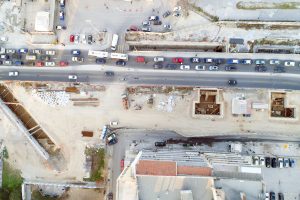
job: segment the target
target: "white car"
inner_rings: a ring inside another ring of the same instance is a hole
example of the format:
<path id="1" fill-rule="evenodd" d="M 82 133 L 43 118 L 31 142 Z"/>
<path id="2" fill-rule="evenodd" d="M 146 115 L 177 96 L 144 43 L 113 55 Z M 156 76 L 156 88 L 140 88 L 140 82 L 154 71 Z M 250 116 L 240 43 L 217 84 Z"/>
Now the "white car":
<path id="1" fill-rule="evenodd" d="M 85 44 L 87 43 L 86 36 L 87 35 L 83 34 L 81 36 L 81 41 L 84 45 Z"/>
<path id="2" fill-rule="evenodd" d="M 280 61 L 278 60 L 271 59 L 273 60 L 270 60 L 269 64 L 272 65 L 279 65 L 280 63 Z"/>
<path id="3" fill-rule="evenodd" d="M 17 51 L 14 49 L 6 49 L 6 53 L 13 54 Z"/>
<path id="4" fill-rule="evenodd" d="M 202 65 L 196 65 L 195 68 L 195 70 L 200 71 L 204 71 L 206 68 L 206 66 Z"/>
<path id="5" fill-rule="evenodd" d="M 77 80 L 77 75 L 69 75 L 68 78 L 70 80 Z"/>
<path id="6" fill-rule="evenodd" d="M 0 41 L 5 42 L 9 41 L 8 40 L 8 37 L 4 36 L 2 36 L 1 38 L 0 36 Z"/>
<path id="7" fill-rule="evenodd" d="M 219 67 L 217 66 L 209 66 L 209 70 L 212 71 L 218 71 L 219 69 Z"/>
<path id="8" fill-rule="evenodd" d="M 35 54 L 41 54 L 42 52 L 42 50 L 40 49 L 34 49 L 31 51 Z"/>
<path id="9" fill-rule="evenodd" d="M 256 60 L 255 63 L 257 65 L 265 65 L 265 60 Z"/>
<path id="10" fill-rule="evenodd" d="M 283 168 L 283 158 L 278 158 L 278 164 L 279 168 Z"/>
<path id="11" fill-rule="evenodd" d="M 264 157 L 260 157 L 260 160 L 259 161 L 261 166 L 265 166 L 265 158 Z"/>
<path id="12" fill-rule="evenodd" d="M 10 71 L 8 75 L 11 77 L 15 77 L 19 75 L 19 72 L 15 71 Z"/>
<path id="13" fill-rule="evenodd" d="M 4 60 L 6 61 L 3 61 L 3 65 L 12 65 L 12 61 L 8 60 Z"/>
<path id="14" fill-rule="evenodd" d="M 205 58 L 204 61 L 206 63 L 212 63 L 213 61 L 213 59 L 211 58 Z"/>
<path id="15" fill-rule="evenodd" d="M 293 61 L 285 61 L 284 63 L 284 67 L 285 66 L 291 67 L 290 66 L 294 67 L 295 66 L 295 62 Z"/>
<path id="16" fill-rule="evenodd" d="M 55 62 L 45 62 L 45 66 L 55 66 Z"/>
<path id="17" fill-rule="evenodd" d="M 83 62 L 85 60 L 83 58 L 74 56 L 73 58 L 72 56 L 72 61 L 75 62 Z"/>
<path id="18" fill-rule="evenodd" d="M 118 121 L 110 121 L 110 126 L 117 126 L 119 124 Z"/>
<path id="19" fill-rule="evenodd" d="M 267 191 L 265 194 L 265 200 L 270 200 L 270 195 Z"/>
<path id="20" fill-rule="evenodd" d="M 183 70 L 190 70 L 190 65 L 180 65 L 180 69 Z"/>
<path id="21" fill-rule="evenodd" d="M 164 61 L 164 57 L 154 57 L 154 62 L 163 62 Z"/>
<path id="22" fill-rule="evenodd" d="M 56 52 L 53 50 L 48 50 L 44 52 L 46 53 L 44 54 L 49 55 L 55 55 Z"/>
<path id="23" fill-rule="evenodd" d="M 79 43 L 80 38 L 79 34 L 75 34 L 74 39 L 74 43 L 77 44 Z"/>

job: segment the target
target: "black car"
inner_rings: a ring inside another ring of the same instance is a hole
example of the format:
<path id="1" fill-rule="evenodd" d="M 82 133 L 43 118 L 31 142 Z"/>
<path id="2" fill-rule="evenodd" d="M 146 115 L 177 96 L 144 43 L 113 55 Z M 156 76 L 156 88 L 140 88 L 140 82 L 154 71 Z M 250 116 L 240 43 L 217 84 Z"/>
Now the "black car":
<path id="1" fill-rule="evenodd" d="M 4 64 L 2 63 L 4 62 L 0 60 L 0 65 Z"/>
<path id="2" fill-rule="evenodd" d="M 114 76 L 114 72 L 112 71 L 107 71 L 103 74 L 105 74 L 105 76 Z"/>
<path id="3" fill-rule="evenodd" d="M 155 64 L 154 62 L 153 68 L 155 69 L 159 69 L 163 68 L 163 62 L 156 62 Z"/>
<path id="4" fill-rule="evenodd" d="M 168 64 L 164 67 L 167 69 L 174 70 L 177 68 L 177 65 L 175 64 Z"/>
<path id="5" fill-rule="evenodd" d="M 226 66 L 225 69 L 225 71 L 233 71 L 237 70 L 237 67 L 233 66 Z"/>
<path id="6" fill-rule="evenodd" d="M 162 147 L 166 146 L 166 141 L 162 141 L 164 142 L 155 142 L 155 146 L 158 147 Z"/>
<path id="7" fill-rule="evenodd" d="M 237 81 L 235 80 L 228 80 L 228 85 L 233 86 L 237 84 Z"/>
<path id="8" fill-rule="evenodd" d="M 271 160 L 271 164 L 272 168 L 276 168 L 277 166 L 277 159 L 276 158 L 272 158 Z"/>
<path id="9" fill-rule="evenodd" d="M 285 72 L 285 68 L 281 66 L 276 66 L 274 69 L 274 73 L 284 73 Z"/>
<path id="10" fill-rule="evenodd" d="M 126 66 L 124 65 L 126 65 L 126 61 L 122 60 L 118 60 L 116 63 L 116 65 Z"/>
<path id="11" fill-rule="evenodd" d="M 220 64 L 224 64 L 225 63 L 225 59 L 219 59 L 221 58 L 217 59 L 214 59 L 215 64 L 219 65 Z"/>
<path id="12" fill-rule="evenodd" d="M 193 63 L 200 63 L 201 61 L 201 59 L 197 57 L 192 57 L 191 59 L 190 57 L 190 62 Z"/>
<path id="13" fill-rule="evenodd" d="M 265 166 L 268 168 L 270 168 L 271 164 L 271 158 L 270 157 L 266 157 L 265 160 Z"/>
<path id="14" fill-rule="evenodd" d="M 99 64 L 105 64 L 106 62 L 107 61 L 103 58 L 96 58 L 96 63 Z"/>
<path id="15" fill-rule="evenodd" d="M 274 192 L 270 192 L 270 200 L 275 200 L 275 193 Z"/>
<path id="16" fill-rule="evenodd" d="M 23 57 L 19 54 L 14 53 L 14 55 L 13 53 L 11 57 L 12 59 L 21 60 L 22 58 Z"/>
<path id="17" fill-rule="evenodd" d="M 162 23 L 162 21 L 155 21 L 154 20 L 153 25 L 161 25 Z"/>
<path id="18" fill-rule="evenodd" d="M 107 196 L 108 200 L 113 200 L 113 193 L 111 191 Z"/>
<path id="19" fill-rule="evenodd" d="M 88 35 L 87 40 L 88 44 L 92 44 L 93 39 L 92 36 L 93 35 Z"/>
<path id="20" fill-rule="evenodd" d="M 171 16 L 171 12 L 170 11 L 166 11 L 163 15 L 163 18 L 165 18 L 169 16 L 170 14 Z"/>
<path id="21" fill-rule="evenodd" d="M 265 66 L 255 66 L 255 71 L 260 72 L 266 72 L 267 71 L 267 67 Z"/>
<path id="22" fill-rule="evenodd" d="M 278 200 L 284 200 L 284 196 L 283 193 L 278 193 Z"/>

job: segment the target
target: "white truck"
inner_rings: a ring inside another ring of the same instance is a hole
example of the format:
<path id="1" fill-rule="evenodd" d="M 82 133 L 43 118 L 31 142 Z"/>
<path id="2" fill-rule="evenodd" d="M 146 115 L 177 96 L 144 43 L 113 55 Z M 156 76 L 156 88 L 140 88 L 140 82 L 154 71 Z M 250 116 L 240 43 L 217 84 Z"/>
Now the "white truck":
<path id="1" fill-rule="evenodd" d="M 118 35 L 117 34 L 113 34 L 112 42 L 111 46 L 111 50 L 115 51 L 117 46 L 118 40 Z"/>
<path id="2" fill-rule="evenodd" d="M 100 58 L 107 58 L 108 56 L 108 52 L 101 51 L 89 50 L 88 52 L 88 56 L 94 56 Z"/>
<path id="3" fill-rule="evenodd" d="M 127 54 L 115 53 L 111 53 L 110 56 L 111 59 L 122 60 L 128 60 L 128 55 Z"/>

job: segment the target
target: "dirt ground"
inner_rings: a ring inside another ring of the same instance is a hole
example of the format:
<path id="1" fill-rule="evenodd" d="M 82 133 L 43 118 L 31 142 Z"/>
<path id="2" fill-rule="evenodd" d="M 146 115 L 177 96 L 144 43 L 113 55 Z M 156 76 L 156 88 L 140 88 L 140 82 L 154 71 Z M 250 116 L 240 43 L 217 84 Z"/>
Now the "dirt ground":
<path id="1" fill-rule="evenodd" d="M 81 200 L 85 199 L 90 200 L 104 200 L 104 197 L 103 190 L 87 189 L 83 189 L 71 188 L 68 192 L 68 197 L 64 199 L 67 200 Z"/>
<path id="2" fill-rule="evenodd" d="M 94 145 L 100 143 L 100 137 L 102 126 L 113 120 L 119 121 L 119 126 L 122 127 L 148 129 L 173 130 L 185 136 L 207 136 L 212 134 L 216 134 L 220 135 L 242 133 L 246 134 L 250 133 L 261 134 L 276 134 L 297 135 L 299 128 L 299 104 L 300 92 L 287 93 L 288 104 L 296 107 L 296 119 L 270 119 L 268 110 L 262 111 L 258 111 L 252 110 L 252 117 L 233 117 L 231 113 L 231 99 L 238 94 L 241 94 L 255 102 L 269 103 L 269 91 L 265 90 L 223 90 L 220 97 L 224 104 L 223 117 L 203 116 L 195 118 L 192 117 L 193 102 L 197 100 L 198 96 L 198 90 L 192 90 L 184 95 L 175 92 L 170 95 L 162 94 L 158 92 L 152 94 L 154 98 L 154 103 L 152 107 L 146 102 L 150 95 L 139 94 L 129 95 L 129 100 L 131 106 L 129 110 L 124 110 L 122 104 L 121 95 L 125 90 L 125 86 L 121 86 L 117 85 L 107 86 L 105 92 L 89 92 L 85 94 L 81 94 L 71 95 L 71 98 L 88 97 L 98 98 L 100 102 L 99 107 L 87 107 L 73 106 L 71 102 L 65 106 L 57 107 L 51 107 L 29 92 L 22 87 L 15 85 L 10 85 L 17 99 L 24 104 L 25 108 L 29 111 L 36 120 L 53 139 L 60 148 L 63 155 L 66 161 L 62 171 L 49 170 L 49 166 L 37 154 L 25 138 L 7 118 L 0 111 L 0 129 L 3 134 L 0 137 L 3 138 L 8 149 L 10 162 L 22 171 L 24 178 L 45 178 L 58 179 L 81 180 L 85 175 L 84 164 L 85 160 L 84 151 L 86 145 Z M 81 134 L 81 130 L 89 130 L 94 132 L 94 137 L 83 138 Z M 135 105 L 140 105 L 142 110 L 135 110 Z"/>

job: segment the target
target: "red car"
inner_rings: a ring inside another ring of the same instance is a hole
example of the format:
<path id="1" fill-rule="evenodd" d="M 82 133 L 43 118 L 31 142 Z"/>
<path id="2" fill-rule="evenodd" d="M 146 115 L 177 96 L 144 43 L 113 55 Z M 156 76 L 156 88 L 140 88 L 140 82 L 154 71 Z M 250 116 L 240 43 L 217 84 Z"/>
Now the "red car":
<path id="1" fill-rule="evenodd" d="M 68 66 L 68 62 L 66 61 L 60 61 L 59 64 L 61 67 L 66 66 Z"/>
<path id="2" fill-rule="evenodd" d="M 129 31 L 139 31 L 138 27 L 133 25 L 131 27 L 130 25 Z"/>
<path id="3" fill-rule="evenodd" d="M 75 35 L 74 37 L 74 35 L 70 35 L 70 42 L 74 42 Z"/>
<path id="4" fill-rule="evenodd" d="M 172 61 L 174 63 L 183 63 L 184 61 L 184 59 L 182 58 L 173 58 Z"/>
<path id="5" fill-rule="evenodd" d="M 43 67 L 44 66 L 44 62 L 40 61 L 39 61 L 34 64 L 38 67 Z"/>
<path id="6" fill-rule="evenodd" d="M 123 158 L 120 162 L 121 172 L 123 171 L 124 167 L 124 160 Z"/>
<path id="7" fill-rule="evenodd" d="M 145 58 L 141 56 L 137 56 L 139 57 L 136 57 L 136 62 L 141 63 L 145 63 Z"/>

